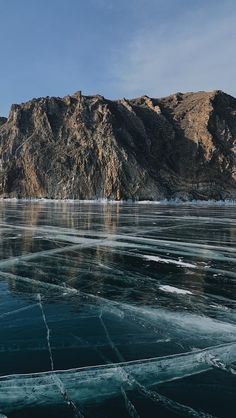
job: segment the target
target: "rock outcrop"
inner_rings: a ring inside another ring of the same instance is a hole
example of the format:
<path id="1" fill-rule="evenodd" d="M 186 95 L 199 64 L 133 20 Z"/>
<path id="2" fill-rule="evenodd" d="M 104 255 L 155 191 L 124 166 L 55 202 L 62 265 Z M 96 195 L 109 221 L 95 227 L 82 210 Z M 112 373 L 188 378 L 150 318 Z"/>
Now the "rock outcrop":
<path id="1" fill-rule="evenodd" d="M 20 105 L 12 105 L 8 119 L 0 118 L 0 197 L 29 197 L 94 199 L 99 198 L 118 199 L 142 199 L 157 200 L 165 198 L 200 199 L 236 199 L 236 99 L 220 91 L 209 92 L 178 93 L 166 98 L 154 99 L 145 96 L 130 100 L 125 99 L 114 101 L 108 100 L 101 96 L 82 96 L 80 92 L 63 98 L 49 97 L 36 99 Z"/>
<path id="2" fill-rule="evenodd" d="M 7 122 L 7 118 L 4 117 L 0 117 L 0 127 L 5 123 Z"/>

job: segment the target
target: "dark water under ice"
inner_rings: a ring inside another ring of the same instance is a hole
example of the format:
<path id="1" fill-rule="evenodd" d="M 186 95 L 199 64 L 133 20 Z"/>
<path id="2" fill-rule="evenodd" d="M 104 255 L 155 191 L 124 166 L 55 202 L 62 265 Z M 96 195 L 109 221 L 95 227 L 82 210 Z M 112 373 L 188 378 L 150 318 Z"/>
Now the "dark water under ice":
<path id="1" fill-rule="evenodd" d="M 236 208 L 232 205 L 190 205 L 46 202 L 0 201 L 0 413 L 9 418 L 83 418 L 169 418 L 179 416 L 234 418 L 236 414 Z"/>

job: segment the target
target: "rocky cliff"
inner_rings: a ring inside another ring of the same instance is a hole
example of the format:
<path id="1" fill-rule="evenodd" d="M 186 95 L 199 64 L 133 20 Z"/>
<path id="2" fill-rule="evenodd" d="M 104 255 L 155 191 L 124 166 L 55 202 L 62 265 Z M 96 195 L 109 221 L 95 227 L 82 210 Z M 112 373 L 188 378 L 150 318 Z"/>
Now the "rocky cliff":
<path id="1" fill-rule="evenodd" d="M 146 96 L 135 99 L 112 101 L 100 96 L 82 96 L 80 92 L 63 98 L 49 97 L 36 99 L 20 105 L 12 105 L 8 119 L 0 118 L 0 197 L 32 197 L 92 199 L 99 198 L 124 199 L 151 199 L 155 200 L 167 198 L 200 199 L 215 199 L 236 198 L 236 99 L 220 91 L 215 91 L 210 93 L 203 92 L 182 94 L 178 93 L 167 98 L 153 99 Z"/>

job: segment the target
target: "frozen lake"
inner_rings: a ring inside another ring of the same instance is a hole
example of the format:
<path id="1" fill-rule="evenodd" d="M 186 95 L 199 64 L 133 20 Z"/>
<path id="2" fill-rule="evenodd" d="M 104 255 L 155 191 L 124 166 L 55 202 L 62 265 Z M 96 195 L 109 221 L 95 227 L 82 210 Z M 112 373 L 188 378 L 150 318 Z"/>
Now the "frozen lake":
<path id="1" fill-rule="evenodd" d="M 48 202 L 0 201 L 0 414 L 9 418 L 129 418 L 170 418 L 178 416 L 235 418 L 236 404 L 236 205 L 139 204 L 78 202 Z"/>

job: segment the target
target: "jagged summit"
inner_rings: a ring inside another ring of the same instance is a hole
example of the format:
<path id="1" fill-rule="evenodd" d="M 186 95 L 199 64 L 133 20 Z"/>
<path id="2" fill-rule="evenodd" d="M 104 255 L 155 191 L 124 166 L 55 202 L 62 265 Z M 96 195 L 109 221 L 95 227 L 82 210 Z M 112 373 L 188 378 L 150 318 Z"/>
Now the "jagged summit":
<path id="1" fill-rule="evenodd" d="M 213 92 L 177 93 L 161 99 L 144 96 L 133 99 L 108 100 L 99 95 L 85 96 L 79 91 L 70 96 L 37 98 L 19 105 L 12 105 L 9 117 L 0 119 L 0 197 L 34 197 L 91 199 L 96 198 L 129 199 L 158 199 L 179 197 L 185 199 L 213 199 L 236 198 L 236 99 L 218 90 Z"/>

